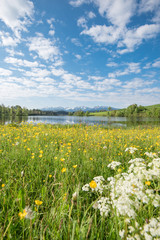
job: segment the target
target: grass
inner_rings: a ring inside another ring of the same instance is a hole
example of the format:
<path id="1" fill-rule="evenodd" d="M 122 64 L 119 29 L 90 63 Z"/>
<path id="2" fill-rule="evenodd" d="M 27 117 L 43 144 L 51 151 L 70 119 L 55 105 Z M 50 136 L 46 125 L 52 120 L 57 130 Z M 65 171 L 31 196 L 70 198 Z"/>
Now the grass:
<path id="1" fill-rule="evenodd" d="M 145 151 L 158 153 L 160 148 L 160 127 L 141 128 L 139 127 L 127 129 L 105 129 L 100 126 L 87 126 L 81 125 L 65 126 L 38 124 L 23 124 L 19 125 L 13 124 L 0 126 L 0 141 L 1 145 L 0 150 L 0 233 L 1 239 L 51 239 L 58 240 L 95 239 L 99 240 L 110 239 L 114 240 L 121 239 L 118 232 L 123 228 L 124 222 L 124 217 L 118 216 L 113 209 L 108 217 L 101 216 L 99 210 L 92 209 L 93 203 L 101 196 L 93 191 L 89 192 L 82 191 L 83 185 L 92 181 L 95 176 L 102 176 L 106 179 L 119 173 L 118 169 L 114 171 L 106 166 L 113 161 L 117 161 L 121 163 L 121 170 L 125 172 L 129 169 L 128 161 L 133 158 L 144 158 L 148 163 L 149 157 L 145 155 Z M 159 213 L 159 208 L 155 208 L 150 205 L 143 209 L 144 210 L 139 212 L 139 223 L 142 227 L 146 220 L 152 217 L 157 217 Z M 137 148 L 137 151 L 133 154 L 124 151 L 131 146 Z M 31 216 L 26 215 L 24 210 L 26 207 L 30 207 Z M 160 182 L 156 182 L 152 189 L 156 188 L 160 186 Z M 75 199 L 71 196 L 76 192 Z"/>

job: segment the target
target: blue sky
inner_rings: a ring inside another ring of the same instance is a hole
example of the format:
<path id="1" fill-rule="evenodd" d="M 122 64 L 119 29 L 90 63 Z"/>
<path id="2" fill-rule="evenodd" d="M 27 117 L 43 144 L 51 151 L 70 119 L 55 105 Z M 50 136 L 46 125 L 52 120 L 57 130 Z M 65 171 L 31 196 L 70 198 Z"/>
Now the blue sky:
<path id="1" fill-rule="evenodd" d="M 160 0 L 43 0 L 16 0 L 12 1 L 8 0 L 0 0 L 0 104 L 5 104 L 6 106 L 19 105 L 31 108 L 54 107 L 61 106 L 66 107 L 83 106 L 87 106 L 91 107 L 99 105 L 122 108 L 134 103 L 141 105 L 150 105 L 160 103 Z"/>

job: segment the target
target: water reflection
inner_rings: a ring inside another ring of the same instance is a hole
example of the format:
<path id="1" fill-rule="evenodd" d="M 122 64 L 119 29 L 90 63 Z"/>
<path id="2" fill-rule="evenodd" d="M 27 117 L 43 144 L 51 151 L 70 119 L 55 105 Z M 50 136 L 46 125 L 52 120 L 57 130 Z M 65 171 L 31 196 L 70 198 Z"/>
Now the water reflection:
<path id="1" fill-rule="evenodd" d="M 159 125 L 160 123 L 160 119 L 148 118 L 136 118 L 116 117 L 106 117 L 92 116 L 88 117 L 84 116 L 85 117 L 71 116 L 23 116 L 7 117 L 2 116 L 0 119 L 0 124 L 17 123 L 21 123 L 22 121 L 27 122 L 34 122 L 35 124 L 39 123 L 54 124 L 60 124 L 64 125 L 69 124 L 80 124 L 97 125 L 116 126 L 124 127 L 128 126 L 145 125 Z"/>

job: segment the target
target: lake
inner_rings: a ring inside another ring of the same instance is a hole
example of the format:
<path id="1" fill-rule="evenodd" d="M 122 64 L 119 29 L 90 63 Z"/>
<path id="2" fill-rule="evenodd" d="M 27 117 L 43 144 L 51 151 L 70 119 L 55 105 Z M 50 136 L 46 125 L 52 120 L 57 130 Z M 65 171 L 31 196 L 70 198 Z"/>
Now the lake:
<path id="1" fill-rule="evenodd" d="M 88 117 L 84 116 L 85 117 L 73 116 L 25 116 L 23 117 L 18 117 L 12 118 L 6 117 L 0 118 L 0 124 L 6 124 L 15 122 L 17 123 L 21 123 L 22 121 L 27 122 L 32 122 L 36 124 L 38 123 L 53 124 L 60 124 L 64 125 L 69 124 L 79 124 L 98 125 L 103 125 L 115 127 L 123 127 L 141 125 L 159 125 L 160 123 L 160 119 L 148 118 L 136 118 L 116 117 L 108 117 L 92 116 Z"/>

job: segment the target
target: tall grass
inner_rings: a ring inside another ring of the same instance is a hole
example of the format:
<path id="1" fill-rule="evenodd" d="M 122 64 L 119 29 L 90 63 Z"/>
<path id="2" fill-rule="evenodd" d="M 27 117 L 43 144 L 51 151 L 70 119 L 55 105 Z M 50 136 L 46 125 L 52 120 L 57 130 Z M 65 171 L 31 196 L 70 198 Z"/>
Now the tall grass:
<path id="1" fill-rule="evenodd" d="M 51 239 L 58 240 L 63 239 L 67 240 L 86 239 L 122 239 L 118 232 L 123 229 L 124 223 L 124 217 L 117 215 L 116 210 L 111 211 L 110 215 L 106 217 L 100 214 L 99 210 L 93 208 L 93 204 L 100 198 L 100 195 L 92 191 L 86 192 L 82 191 L 82 187 L 87 183 L 91 182 L 95 176 L 101 175 L 106 179 L 117 175 L 120 171 L 127 172 L 129 167 L 129 160 L 136 158 L 142 158 L 149 163 L 150 159 L 144 152 L 150 152 L 159 154 L 160 148 L 160 127 L 125 129 L 105 129 L 100 126 L 86 126 L 82 125 L 66 126 L 49 125 L 41 124 L 36 125 L 32 124 L 22 124 L 20 125 L 8 125 L 0 126 L 0 233 L 1 239 Z M 159 211 L 159 207 L 155 208 L 150 205 L 145 212 L 139 211 L 139 223 L 141 228 L 150 217 L 158 217 Z M 113 161 L 117 161 L 121 163 L 121 167 L 114 170 L 110 169 L 107 165 Z M 129 147 L 134 147 L 138 149 L 132 154 L 128 151 L 124 150 Z M 156 186 L 152 186 L 153 189 L 160 187 L 160 182 L 156 182 Z M 127 239 L 127 227 L 124 238 Z"/>

